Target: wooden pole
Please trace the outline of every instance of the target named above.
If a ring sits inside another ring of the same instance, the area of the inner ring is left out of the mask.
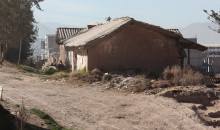
[[[190,49],[188,47],[188,60],[187,65],[190,66]]]
[[[19,54],[18,63],[18,67],[20,65],[20,61],[21,53],[22,39],[21,37],[20,42]]]

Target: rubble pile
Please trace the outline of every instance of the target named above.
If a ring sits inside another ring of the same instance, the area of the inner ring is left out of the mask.
[[[212,83],[207,81],[203,86],[176,86],[169,80],[161,80],[163,79],[158,80],[150,78],[145,74],[136,73],[133,71],[122,72],[118,72],[104,73],[98,69],[95,69],[90,72],[85,74],[80,73],[76,73],[71,75],[60,75],[60,78],[66,78],[70,83],[79,85],[86,83],[93,84],[90,86],[96,87],[98,86],[103,87],[106,89],[113,89],[131,93],[140,93],[144,92],[146,94],[155,94],[169,98],[173,98],[179,102],[184,103],[194,103],[193,109],[200,119],[204,121],[206,124],[214,126],[220,126],[220,103],[219,99],[220,93],[220,88],[216,85]]]
[[[125,90],[132,92],[138,93],[139,92],[145,92],[147,90],[152,88],[151,85],[152,84],[150,80],[148,79],[142,78],[130,77],[126,77],[121,76],[113,78],[110,82],[105,85],[106,89],[114,88],[118,89]]]
[[[220,91],[215,89],[204,87],[206,86],[189,86],[187,87],[180,86],[176,87],[172,87],[172,88],[167,90],[160,93],[159,94],[159,95],[176,99],[179,102],[192,103],[201,104],[205,106],[209,106],[212,105],[212,101],[215,100],[219,99],[219,97]]]

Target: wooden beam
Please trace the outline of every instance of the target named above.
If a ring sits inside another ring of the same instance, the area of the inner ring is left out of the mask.
[[[188,48],[188,58],[187,56],[188,60],[187,65],[190,66],[190,48]]]

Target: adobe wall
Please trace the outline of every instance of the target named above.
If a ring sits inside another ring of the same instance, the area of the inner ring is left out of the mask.
[[[65,46],[64,45],[60,45],[60,59],[65,66],[70,64],[69,63],[68,61],[67,63],[67,59],[66,61],[67,57],[67,53],[65,49]]]
[[[68,63],[66,64],[72,66],[72,70],[75,71],[83,69],[85,66],[87,71],[88,69],[88,64],[87,66],[88,61],[87,58],[88,60],[87,55],[87,50],[80,50],[76,48],[71,48],[71,47],[69,48],[68,47],[64,48],[66,49],[67,58],[68,57],[66,62]]]
[[[77,53],[77,70],[80,70],[84,68],[85,67],[87,67],[87,54],[86,50],[78,50]]]
[[[88,49],[88,70],[91,70],[97,67],[102,69],[104,71],[109,72],[107,71],[122,70],[133,69],[137,68],[146,71],[154,72],[158,73],[162,71],[166,67],[171,65],[178,64],[178,51],[175,39],[167,37],[159,33],[152,31],[147,30],[136,25],[130,25],[123,29],[115,35],[110,38],[106,39],[99,43]]]

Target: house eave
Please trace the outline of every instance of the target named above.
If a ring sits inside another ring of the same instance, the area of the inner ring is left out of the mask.
[[[207,47],[197,43],[191,41],[184,38],[181,38],[179,41],[182,47],[186,49],[195,49],[200,51],[204,51],[208,49]]]

